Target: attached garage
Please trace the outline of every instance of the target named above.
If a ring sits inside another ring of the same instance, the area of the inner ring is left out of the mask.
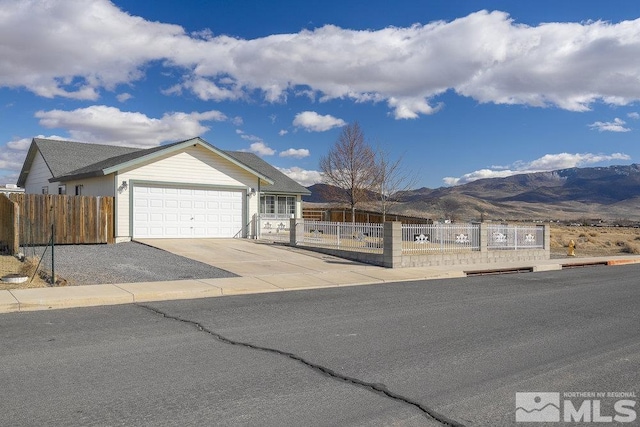
[[[308,190],[253,153],[248,152],[219,150],[199,137],[146,149],[34,138],[28,152],[18,183],[25,188],[27,193],[53,193],[65,187],[85,196],[105,196],[114,198],[114,237],[116,242],[154,238],[217,238],[254,237],[258,235],[258,218],[260,214],[260,200],[265,199],[263,213],[272,213],[274,206],[290,215],[301,216],[302,195],[311,194]]]
[[[146,185],[134,185],[133,190],[133,238],[228,238],[236,236],[242,232],[244,221],[243,206],[244,191],[174,186]]]

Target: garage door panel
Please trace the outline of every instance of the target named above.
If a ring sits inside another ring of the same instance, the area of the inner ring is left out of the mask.
[[[133,186],[133,236],[151,238],[208,237],[234,237],[243,226],[243,191],[212,190],[206,189],[148,186]]]
[[[164,228],[164,232],[168,235],[167,237],[171,236],[175,236],[175,237],[179,236],[179,230],[177,227],[169,226],[165,226]]]

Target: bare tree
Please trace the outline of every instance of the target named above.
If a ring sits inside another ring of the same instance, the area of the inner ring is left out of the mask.
[[[386,222],[386,215],[392,206],[400,202],[402,193],[411,189],[417,181],[417,176],[408,173],[403,167],[402,160],[402,156],[395,160],[392,160],[389,152],[379,148],[376,153],[376,176],[374,190],[380,206],[380,210],[382,214],[382,221]]]
[[[332,191],[330,196],[334,201],[348,204],[352,212],[352,222],[355,223],[355,211],[357,205],[371,199],[372,190],[376,174],[375,159],[375,152],[365,140],[364,134],[358,123],[354,122],[344,128],[334,145],[327,154],[320,159],[320,170],[323,176],[323,183],[335,187],[337,191]]]

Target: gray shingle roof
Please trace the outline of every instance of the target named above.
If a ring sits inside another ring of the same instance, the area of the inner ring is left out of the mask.
[[[59,177],[67,174],[72,171],[92,165],[110,158],[140,151],[139,148],[106,145],[66,141],[62,141],[36,138],[33,140],[52,173],[53,177]]]
[[[146,149],[128,147],[34,138],[18,181],[19,185],[24,186],[30,165],[37,150],[41,153],[53,176],[53,181],[62,181],[103,175],[106,169],[113,168],[182,143],[189,141],[196,140],[226,155],[250,170],[273,181],[273,185],[267,185],[261,190],[271,192],[310,195],[308,190],[254,154],[245,152],[219,150],[200,138],[192,139]]]
[[[303,186],[286,175],[253,153],[236,151],[223,151],[229,156],[270,178],[274,181],[273,185],[266,186],[261,190],[271,192],[309,195],[312,193]]]

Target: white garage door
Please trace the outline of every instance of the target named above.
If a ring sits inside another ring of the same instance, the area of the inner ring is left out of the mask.
[[[133,186],[133,238],[213,238],[217,237],[224,238],[233,237],[243,228],[243,192],[189,188],[150,186]]]

